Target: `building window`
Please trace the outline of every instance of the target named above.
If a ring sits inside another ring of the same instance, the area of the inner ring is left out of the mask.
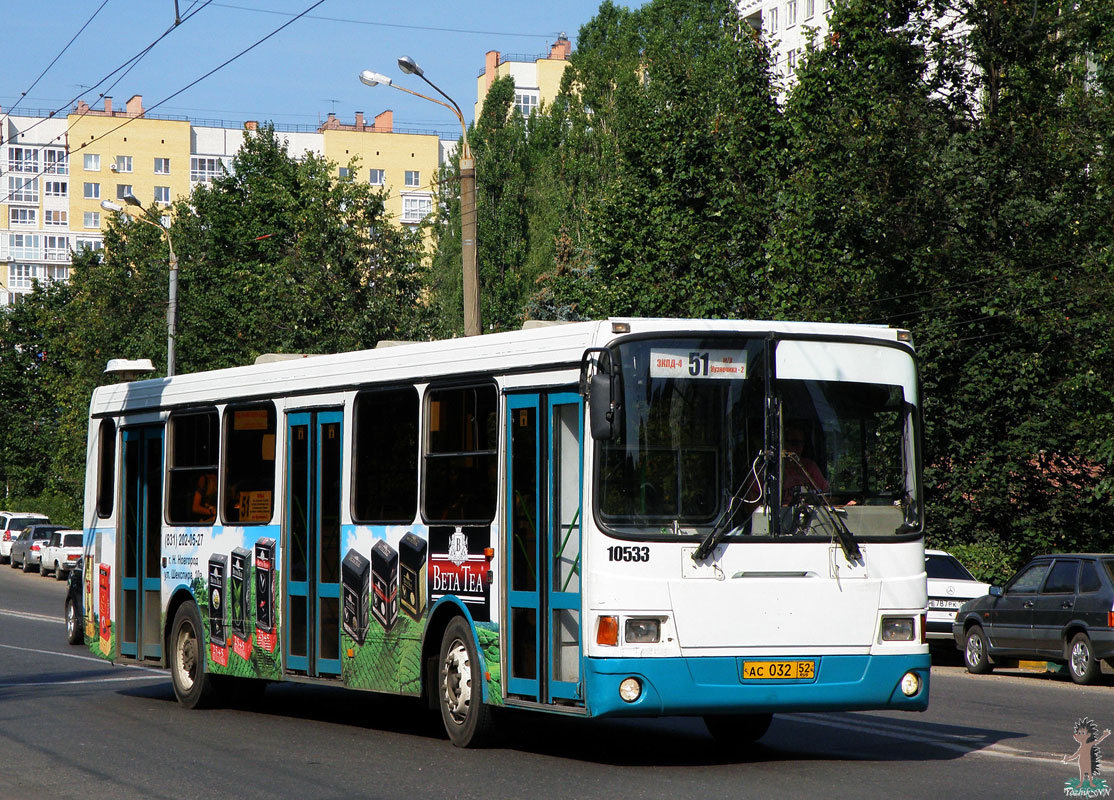
[[[95,200],[100,198],[100,184],[93,182],[84,182],[83,197],[86,199],[91,199]]]
[[[8,202],[24,202],[37,203],[39,198],[39,190],[38,192],[39,180],[37,177],[8,176]]]
[[[171,201],[170,186],[154,186],[154,198],[155,202],[167,205],[169,205]]]
[[[103,240],[98,238],[94,239],[78,238],[75,249],[80,250],[99,251],[103,250]]]
[[[792,49],[787,52],[786,67],[786,72],[788,76],[794,76],[798,57],[798,52],[796,49]]]
[[[41,251],[41,237],[37,234],[27,234],[11,233],[9,237],[9,254],[13,259],[22,260],[42,260]]]
[[[100,158],[99,154],[84,154],[83,161],[84,170],[89,171],[100,171]]]
[[[47,235],[44,238],[44,259],[47,261],[69,261],[69,239],[67,236]],[[54,280],[58,277],[52,273],[47,275],[48,279]]]
[[[10,225],[22,225],[33,226],[37,224],[37,209],[20,207],[9,207],[9,221]]]
[[[539,101],[538,93],[533,91],[515,92],[514,106],[516,111],[524,117],[529,117],[532,111],[536,109]]]
[[[385,171],[382,169],[369,169],[369,180],[371,185],[381,186],[385,184]]]
[[[430,196],[403,196],[403,209],[402,222],[415,224],[420,222],[432,212],[432,200]]]
[[[169,228],[172,221],[170,215],[160,215],[160,222],[164,228]]]
[[[209,182],[225,173],[225,169],[221,157],[191,157],[191,181],[196,182]]]
[[[47,197],[60,197],[64,198],[68,196],[68,183],[65,181],[44,181],[44,195]]]
[[[413,170],[406,170],[404,183],[406,187],[418,187],[421,185],[420,178],[420,172]]]
[[[814,16],[815,10],[815,0],[804,0],[804,17],[806,20],[810,19]]]
[[[99,228],[101,223],[100,220],[100,212],[90,211],[86,211],[83,215],[83,227],[88,228]]]
[[[120,200],[124,200],[129,196],[133,196],[133,186],[128,184],[117,184],[116,189],[116,198]]]
[[[170,174],[170,158],[154,158],[154,174]]]
[[[786,17],[786,28],[791,27],[795,25],[797,21],[797,0],[788,0],[786,7],[787,12]]]
[[[24,264],[11,264],[9,268],[8,288],[14,290],[19,290],[30,291],[33,287],[34,269],[32,265]]]
[[[24,147],[10,147],[8,153],[8,171],[17,171],[38,172],[38,152],[36,149]]]
[[[48,173],[59,174],[68,174],[68,156],[65,150],[57,149],[44,149],[43,154],[45,171]]]
[[[46,226],[64,226],[68,225],[68,212],[65,210],[44,210],[44,221]]]
[[[132,157],[124,155],[117,155],[114,163],[115,171],[122,173],[130,173],[133,171],[132,164]]]
[[[338,171],[338,175],[340,179],[348,178],[350,173],[349,168],[345,167],[339,167]]]
[[[778,32],[778,7],[773,7],[769,9],[769,34],[775,34]]]

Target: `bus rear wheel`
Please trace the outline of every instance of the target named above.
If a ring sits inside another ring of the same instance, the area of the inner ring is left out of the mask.
[[[451,742],[458,747],[478,747],[487,743],[493,732],[491,709],[483,700],[483,663],[478,653],[470,627],[462,617],[456,617],[448,624],[442,639],[437,686],[442,720]]]
[[[703,718],[707,730],[721,746],[731,748],[741,745],[754,743],[764,736],[771,724],[773,717],[772,713],[758,713],[756,714],[724,715],[708,715]]]
[[[180,606],[175,616],[170,639],[170,666],[174,691],[179,702],[187,708],[200,708],[208,704],[214,695],[210,679],[205,669],[205,642],[199,613],[195,602],[186,602]]]

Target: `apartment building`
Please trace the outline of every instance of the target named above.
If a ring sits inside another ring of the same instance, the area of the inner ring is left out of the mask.
[[[794,79],[796,67],[813,37],[820,41],[827,32],[832,0],[742,0],[740,7],[743,17],[753,28],[761,33],[771,49],[776,70],[783,80],[791,83]]]
[[[134,195],[145,207],[154,202],[168,207],[176,198],[188,195],[196,184],[209,182],[232,167],[232,158],[242,144],[246,132],[258,128],[256,121],[224,123],[148,114],[138,94],[117,109],[107,96],[99,109],[80,103],[64,118],[50,112],[22,112],[4,117],[0,130],[0,305],[9,305],[33,288],[33,283],[68,279],[72,254],[81,247],[100,249],[108,214],[100,204],[105,200],[122,203],[125,196]],[[417,225],[432,211],[435,174],[456,144],[432,131],[396,130],[390,110],[367,123],[358,111],[352,124],[341,122],[331,113],[322,125],[278,129],[292,156],[299,158],[312,151],[337,163],[341,175],[347,174],[353,155],[361,159],[357,178],[388,190],[387,213],[399,223]]]
[[[487,51],[485,58],[485,65],[477,79],[477,101],[475,105],[475,119],[479,119],[488,90],[495,80],[509,75],[513,76],[515,84],[515,110],[525,116],[541,104],[551,103],[559,91],[562,77],[572,50],[570,41],[563,32],[545,54],[535,56],[512,54],[502,54],[498,51]]]

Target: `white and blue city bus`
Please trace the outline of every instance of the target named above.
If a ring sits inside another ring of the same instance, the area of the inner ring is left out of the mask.
[[[191,707],[281,681],[309,682],[419,697],[439,711],[454,744],[480,743],[491,730],[491,707],[515,707],[583,717],[697,715],[728,744],[758,739],[776,712],[926,708],[929,686],[920,463],[920,401],[915,357],[907,332],[876,326],[709,320],[613,319],[535,326],[521,331],[289,360],[98,387],[91,400],[85,514],[85,640],[92,653],[115,662],[166,666],[179,701]]]

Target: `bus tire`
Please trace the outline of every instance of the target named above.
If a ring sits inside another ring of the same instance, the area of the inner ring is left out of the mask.
[[[974,624],[967,632],[963,654],[967,671],[973,674],[989,674],[993,668],[990,658],[988,641],[982,627]]]
[[[756,713],[754,714],[720,715],[708,715],[703,718],[706,727],[710,735],[721,745],[725,747],[733,748],[741,744],[751,744],[761,739],[769,729],[773,717],[772,713]]]
[[[210,678],[205,669],[205,641],[199,613],[195,602],[187,601],[180,606],[175,616],[170,639],[169,663],[174,691],[179,703],[190,709],[204,707],[210,703],[214,694]]]
[[[490,707],[483,702],[483,663],[478,653],[470,627],[462,617],[455,617],[448,625],[442,638],[437,679],[438,703],[446,732],[454,745],[462,748],[483,746],[491,737],[493,729]]]

